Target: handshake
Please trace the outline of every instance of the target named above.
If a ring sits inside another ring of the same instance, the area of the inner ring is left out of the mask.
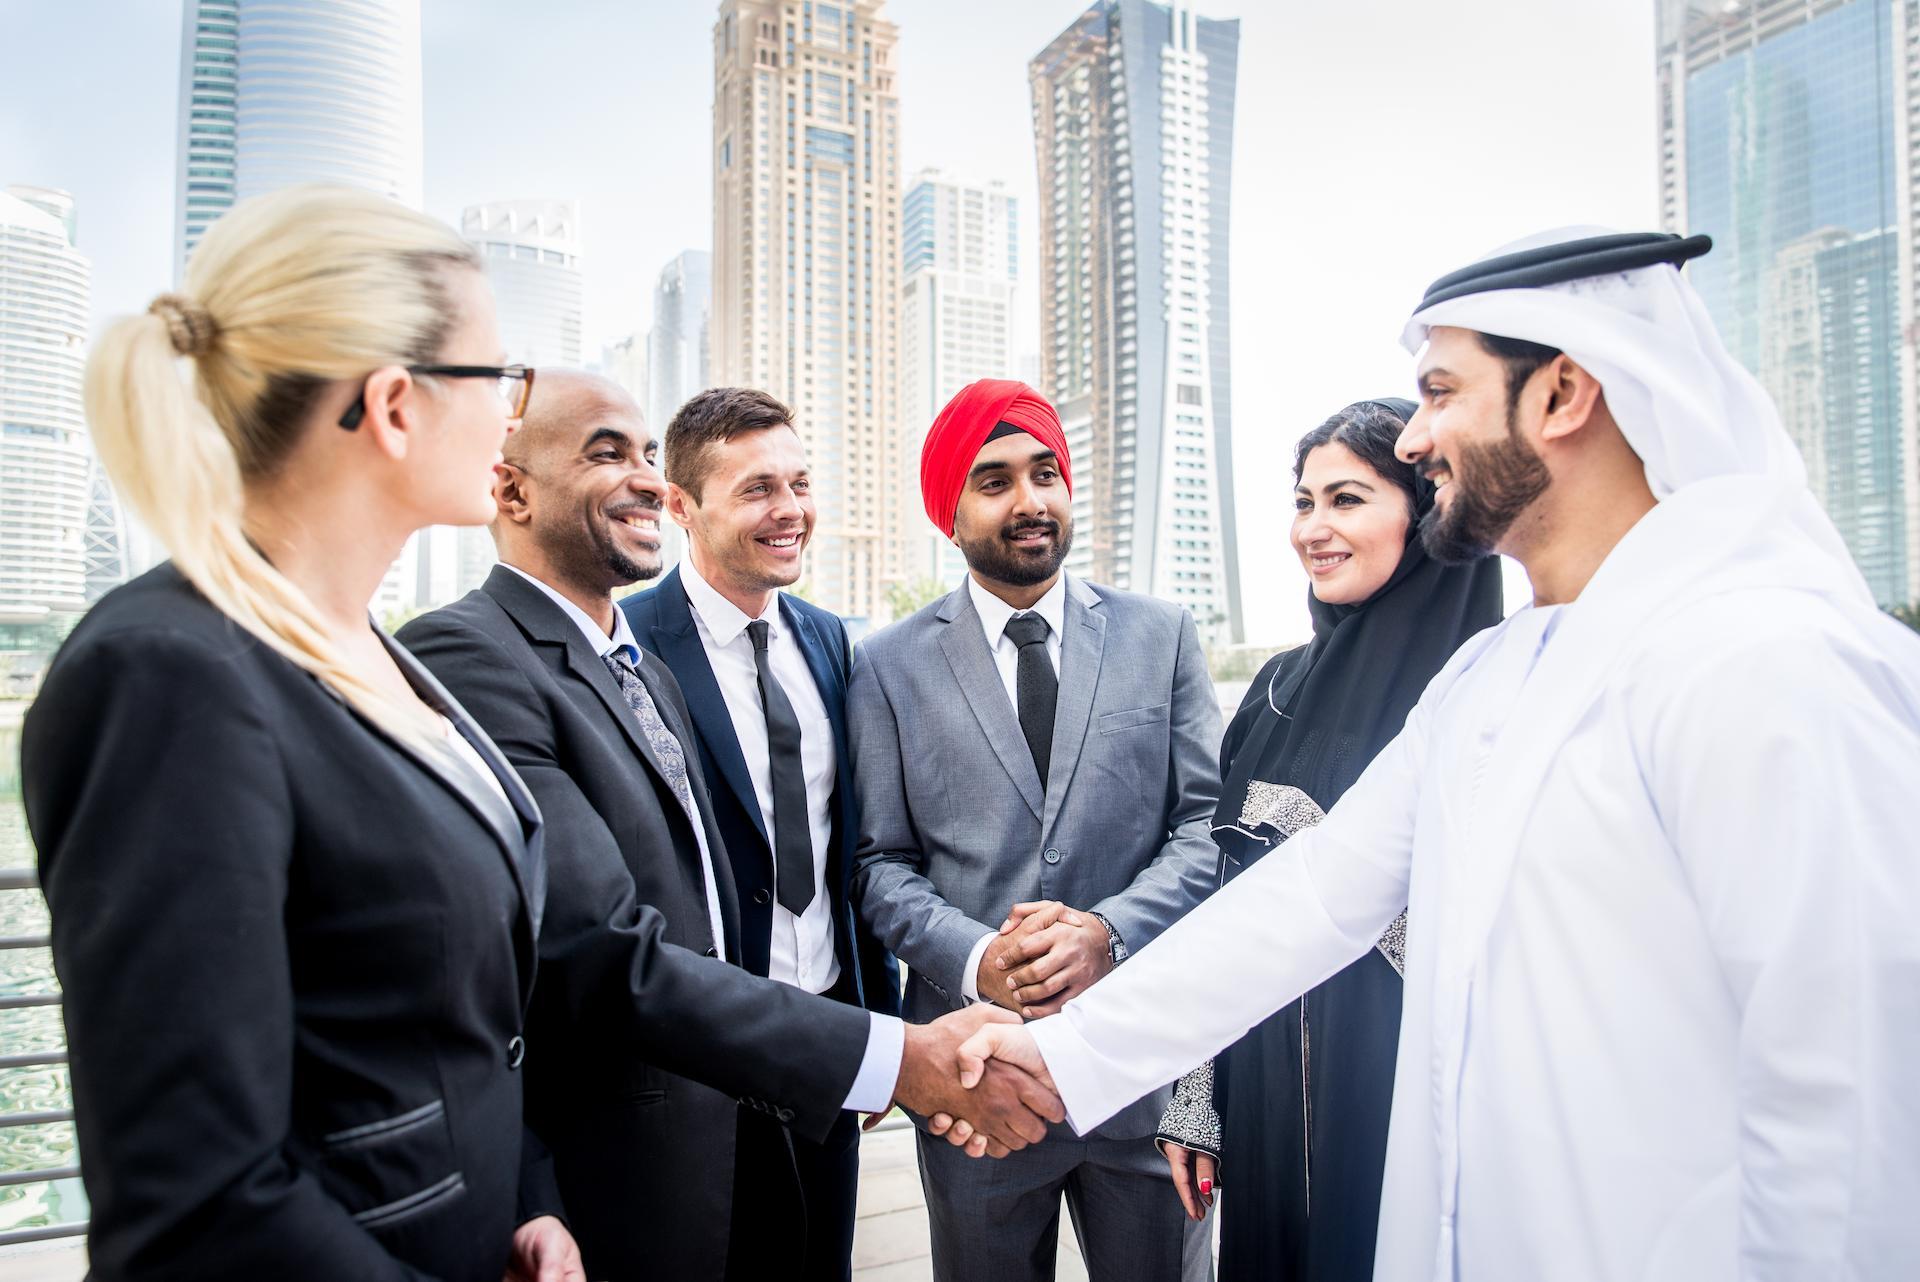
[[[1109,935],[1100,919],[1053,902],[1018,903],[980,958],[975,985],[981,1001],[925,1025],[908,1025],[904,1059],[895,1094],[898,1103],[928,1119],[928,1130],[973,1155],[999,1157],[1045,1139],[1047,1122],[1063,1122],[1066,1109],[1021,1019],[1050,1015],[1112,969]]]

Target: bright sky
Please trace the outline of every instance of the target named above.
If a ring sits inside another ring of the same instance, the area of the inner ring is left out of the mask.
[[[1306,637],[1305,579],[1285,546],[1292,442],[1348,401],[1409,391],[1412,366],[1396,335],[1426,281],[1506,241],[1571,222],[1651,230],[1657,221],[1653,0],[1475,0],[1444,6],[1421,0],[1200,0],[1202,14],[1242,19],[1232,253],[1236,486],[1248,639],[1280,646]],[[679,250],[710,246],[711,4],[695,0],[424,0],[426,192],[429,211],[453,221],[465,204],[515,197],[572,197],[582,203],[588,352],[648,324],[654,275]],[[181,15],[180,0],[0,0],[11,56],[0,84],[0,182],[66,187],[77,195],[80,245],[94,259],[96,317],[139,308],[170,283]],[[884,12],[900,26],[906,178],[931,165],[960,180],[1004,179],[1023,204],[1021,347],[1032,347],[1037,326],[1035,172],[1025,63],[1086,6],[1079,0],[891,0]]]

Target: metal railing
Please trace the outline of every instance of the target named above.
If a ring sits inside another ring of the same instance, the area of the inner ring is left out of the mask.
[[[0,1247],[85,1235],[88,1223],[81,1220],[0,1232]],[[77,1164],[0,1173],[0,1188],[77,1178],[80,1172]],[[0,1131],[30,1126],[73,1122],[72,1108],[48,1110],[0,1113]],[[69,1059],[65,1049],[0,1055],[0,1070],[65,1065]],[[0,1011],[61,1006],[63,998],[58,990],[0,996]],[[38,890],[37,875],[29,868],[0,869],[0,892]],[[51,939],[45,935],[0,936],[0,952],[49,947]]]

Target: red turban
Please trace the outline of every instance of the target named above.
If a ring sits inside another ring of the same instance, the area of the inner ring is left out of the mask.
[[[973,462],[995,428],[1004,423],[1025,432],[1053,451],[1070,496],[1072,489],[1069,452],[1059,419],[1053,407],[1031,387],[1019,381],[984,379],[965,386],[946,405],[929,430],[922,447],[921,474],[924,507],[930,519],[948,538],[952,536],[958,502]]]

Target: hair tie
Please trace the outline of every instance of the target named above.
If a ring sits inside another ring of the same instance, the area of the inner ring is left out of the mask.
[[[187,357],[197,357],[209,351],[219,330],[210,312],[187,296],[170,293],[158,296],[150,305],[149,312],[159,316],[166,322],[171,343],[177,353]]]

